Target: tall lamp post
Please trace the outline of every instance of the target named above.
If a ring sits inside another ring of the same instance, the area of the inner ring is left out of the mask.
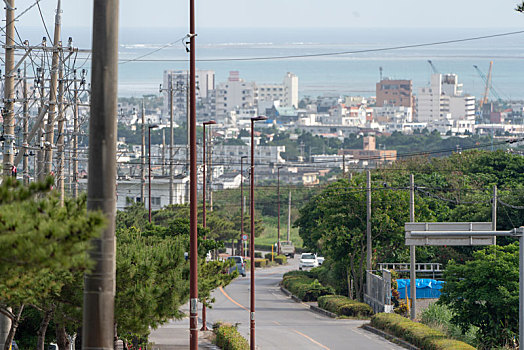
[[[250,184],[250,232],[250,247],[249,251],[251,260],[251,268],[250,313],[250,349],[255,350],[255,279],[254,246],[255,231],[254,214],[254,165],[254,122],[259,121],[267,120],[266,116],[259,116],[251,118],[251,161]]]
[[[246,255],[244,249],[244,238],[243,240],[244,232],[244,219],[243,221],[244,215],[244,205],[243,184],[244,180],[243,173],[244,175],[243,168],[243,160],[248,158],[248,156],[241,156],[241,255],[245,257]]]
[[[151,166],[151,129],[156,128],[159,126],[157,124],[153,124],[148,126],[148,202],[149,220],[150,224],[151,222],[151,173],[152,175]]]
[[[217,123],[213,120],[209,120],[211,121],[203,122],[203,178],[203,218],[202,216],[203,222],[203,227],[205,228],[207,227],[206,218],[206,178],[206,125],[212,125]],[[206,309],[205,302],[203,302],[202,307],[202,326],[200,330],[204,331],[208,330],[206,323]],[[206,239],[206,237],[203,238]]]
[[[278,210],[277,229],[277,255],[280,255],[280,205],[281,207],[280,198],[280,169],[284,167],[280,165],[277,169],[277,184]]]

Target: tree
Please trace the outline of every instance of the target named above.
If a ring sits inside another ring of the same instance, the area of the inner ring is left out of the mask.
[[[67,282],[67,276],[77,273],[83,274],[91,266],[87,254],[88,245],[91,239],[99,235],[104,223],[103,217],[100,213],[86,212],[86,196],[76,199],[66,199],[62,207],[58,194],[50,191],[54,179],[50,178],[43,182],[24,186],[14,179],[6,178],[0,186],[0,257],[0,312],[13,320],[12,329],[4,348],[8,349],[17,327],[24,306],[29,304],[39,306],[45,305],[49,311],[57,306],[54,302]],[[45,337],[46,324],[42,329],[42,336]],[[13,307],[14,313],[7,307]]]
[[[480,349],[490,349],[496,347],[502,347],[513,344],[513,340],[518,334],[519,312],[519,249],[518,244],[512,244],[504,247],[492,246],[473,253],[474,260],[468,261],[462,265],[453,262],[448,265],[444,272],[445,281],[439,303],[446,305],[455,313],[450,322],[461,327],[464,333],[472,325],[479,327],[477,338]]]
[[[515,10],[518,12],[522,12],[520,13],[524,12],[524,2],[520,3],[522,4],[518,4]]]

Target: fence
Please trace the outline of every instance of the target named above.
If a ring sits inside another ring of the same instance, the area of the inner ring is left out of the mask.
[[[384,312],[393,312],[393,306],[391,302],[391,273],[387,270],[381,270],[382,276],[374,274],[373,271],[366,271],[366,291],[364,294],[364,301],[373,308],[375,313]]]
[[[442,268],[442,264],[438,263],[416,263],[415,265],[416,275],[423,275],[430,276],[434,279],[436,277],[440,277],[443,271]],[[379,270],[395,270],[393,271],[408,273],[410,270],[410,263],[379,263],[378,266]]]

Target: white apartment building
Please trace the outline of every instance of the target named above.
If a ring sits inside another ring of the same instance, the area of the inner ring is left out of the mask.
[[[443,119],[460,120],[475,120],[475,96],[464,95],[463,90],[463,85],[458,82],[458,76],[455,74],[432,74],[430,85],[418,89],[417,100],[417,118],[419,122],[433,123]]]
[[[162,89],[169,89],[170,83],[174,92],[174,99],[173,103],[174,113],[176,120],[186,120],[187,102],[187,89],[189,76],[188,70],[164,70]],[[214,101],[215,79],[215,72],[211,70],[198,70],[195,72],[197,85],[196,94],[197,100],[208,102],[215,102]],[[169,95],[168,91],[164,91],[164,111],[169,115]],[[210,103],[208,104],[214,106],[214,103]]]
[[[376,122],[383,123],[412,123],[413,119],[412,107],[396,106],[386,106],[382,107],[373,107],[373,118]]]
[[[257,97],[258,103],[273,103],[278,100],[278,107],[293,107],[298,108],[298,76],[288,72],[284,78],[282,84],[257,84]]]
[[[221,122],[228,116],[228,112],[242,108],[249,108],[256,105],[256,84],[253,82],[246,82],[240,78],[238,71],[231,71],[227,82],[218,84],[216,90],[216,113],[217,121]]]

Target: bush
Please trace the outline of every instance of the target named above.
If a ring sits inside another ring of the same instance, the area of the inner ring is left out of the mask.
[[[255,267],[262,267],[267,266],[268,262],[268,260],[266,259],[256,258],[254,259]]]
[[[262,258],[262,253],[260,252],[255,252],[254,255],[255,258]]]
[[[325,295],[318,298],[318,304],[320,308],[327,310],[336,314],[340,316],[345,316],[362,317],[371,316],[373,312],[372,308],[368,305],[348,298],[344,296],[336,295]]]
[[[274,253],[266,253],[264,257],[270,261],[276,257],[276,254]]]
[[[371,320],[371,325],[376,328],[381,329],[398,337],[403,339],[416,346],[426,350],[474,350],[475,348],[470,345],[460,341],[450,339],[443,333],[420,323],[414,322],[397,314],[391,314],[381,313],[373,316]]]
[[[286,264],[287,262],[287,257],[283,255],[278,255],[274,257],[274,261],[280,265]]]
[[[451,318],[453,317],[453,313],[450,309],[443,305],[440,305],[436,303],[431,303],[429,307],[423,310],[421,314],[421,322],[432,328],[439,330],[445,333],[450,337],[467,343],[473,346],[477,345],[476,337],[477,327],[471,326],[464,335],[460,327],[451,323]]]
[[[247,340],[239,333],[236,327],[231,325],[218,323],[213,326],[213,330],[216,335],[216,345],[224,350],[249,350],[249,344]]]
[[[316,280],[303,275],[286,275],[282,281],[282,285],[292,293],[304,301],[316,301],[320,296],[327,295],[335,293],[332,288],[323,286]]]

